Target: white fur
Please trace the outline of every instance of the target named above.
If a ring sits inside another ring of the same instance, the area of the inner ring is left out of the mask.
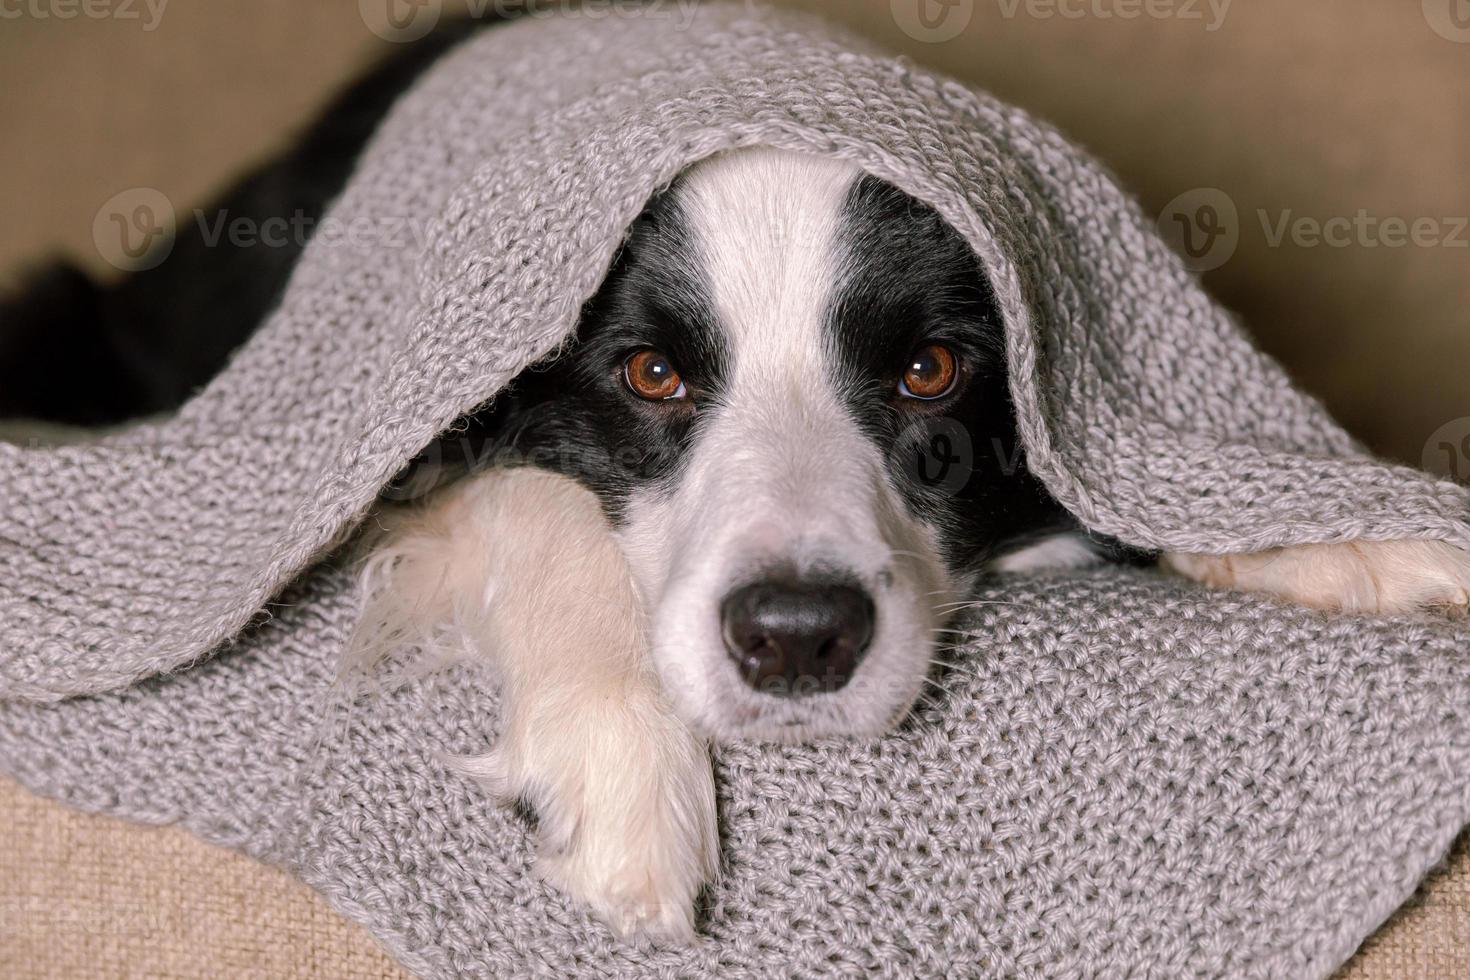
[[[1225,556],[1168,554],[1160,562],[1165,569],[1210,585],[1243,591],[1265,593],[1305,606],[1356,613],[1398,614],[1432,606],[1465,607],[1470,601],[1470,553],[1438,541],[1358,541],[1345,543],[1304,545],[1274,549],[1254,554]]]
[[[568,479],[533,469],[492,471],[465,481],[417,509],[384,513],[391,530],[364,569],[368,605],[354,647],[358,660],[369,660],[417,638],[442,658],[459,652],[494,664],[505,704],[502,732],[489,756],[459,762],[501,799],[526,798],[539,814],[538,873],[585,903],[620,934],[692,938],[694,897],[715,872],[717,847],[713,782],[706,747],[674,714],[649,664],[642,610],[627,567],[593,494]]]
[[[848,163],[768,149],[747,149],[709,159],[687,172],[681,193],[731,362],[719,406],[701,407],[700,432],[676,489],[655,489],[634,497],[620,538],[653,613],[653,659],[682,714],[701,730],[716,736],[800,740],[823,734],[873,734],[887,729],[920,692],[938,622],[931,596],[950,584],[929,532],[909,516],[886,480],[884,461],[844,405],[835,383],[824,326],[827,306],[844,273],[840,235],[845,197],[861,173]],[[857,673],[842,690],[795,700],[761,695],[743,684],[721,638],[719,608],[724,595],[772,567],[836,570],[856,577],[874,598],[876,631]]]
[[[1001,557],[991,564],[992,569],[1001,574],[1028,574],[1047,571],[1081,568],[1101,564],[1104,559],[1077,533],[1065,533],[1049,537],[1029,546]]]

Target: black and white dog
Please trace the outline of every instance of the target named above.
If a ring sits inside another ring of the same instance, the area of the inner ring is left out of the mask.
[[[922,203],[840,161],[752,147],[695,165],[646,208],[568,349],[530,371],[461,434],[538,462],[536,469],[489,468],[403,514],[366,569],[371,606],[362,642],[370,648],[411,635],[444,639],[497,666],[508,714],[494,754],[467,765],[503,795],[528,801],[540,815],[543,871],[623,932],[689,935],[697,890],[714,873],[715,821],[705,738],[795,741],[830,735],[873,736],[894,726],[921,693],[946,617],[981,577],[1144,558],[1088,537],[1025,468],[1009,395],[1000,320],[974,254],[956,232]],[[1402,542],[1296,547],[1254,556],[1162,555],[1165,567],[1193,578],[1327,608],[1385,613],[1468,601],[1470,556],[1441,543]],[[936,480],[927,437],[942,421],[963,431],[976,449],[959,480]]]
[[[368,602],[355,650],[361,659],[414,642],[453,649],[494,665],[506,708],[494,753],[464,765],[506,798],[527,800],[539,814],[540,870],[623,933],[681,938],[692,933],[696,893],[715,874],[717,841],[708,740],[877,736],[904,716],[921,692],[948,615],[983,576],[1065,568],[1111,560],[1154,561],[1194,579],[1330,609],[1389,612],[1468,601],[1470,556],[1442,544],[1398,542],[1296,547],[1253,556],[1139,555],[1085,534],[1027,470],[1013,417],[999,316],[975,255],[926,205],[841,161],[752,147],[699,162],[648,204],[567,348],[531,370],[443,444],[477,443],[476,457],[533,463],[480,468],[413,504],[383,506],[387,532],[363,567]],[[295,255],[223,254],[182,242],[164,266],[105,290],[69,273],[0,312],[0,409],[94,425],[170,408],[207,377],[274,302]],[[343,147],[358,147],[395,93],[448,42],[439,40],[360,85],[282,163],[236,188],[234,212],[266,217],[288,207],[321,210],[347,174]],[[181,341],[222,309],[217,289],[247,283],[251,295],[230,297],[240,337],[222,335],[205,351]],[[89,404],[47,394],[47,373],[76,370],[80,350]],[[942,434],[963,434],[973,452],[934,452]],[[115,378],[126,359],[154,358],[123,387]],[[179,337],[135,337],[137,322]]]

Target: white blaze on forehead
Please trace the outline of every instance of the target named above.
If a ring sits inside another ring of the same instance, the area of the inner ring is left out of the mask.
[[[736,399],[745,385],[765,385],[767,397],[778,378],[803,378],[812,385],[824,376],[824,323],[839,278],[842,261],[840,240],[845,199],[861,172],[849,163],[766,148],[751,148],[706,160],[690,171],[681,190],[681,202],[698,246],[717,316],[732,356],[727,388]]]
[[[863,436],[834,384],[827,320],[844,264],[844,202],[861,173],[854,165],[765,148],[738,150],[703,162],[689,172],[680,188],[680,204],[692,235],[727,358],[721,389],[691,453],[683,493],[718,521],[718,527],[698,531],[704,546],[746,552],[750,561],[761,551],[776,559],[844,562],[832,552],[831,542],[872,531],[877,448]],[[736,539],[722,544],[706,535]]]

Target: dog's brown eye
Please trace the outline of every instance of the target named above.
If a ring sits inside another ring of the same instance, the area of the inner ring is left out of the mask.
[[[952,350],[941,344],[927,344],[919,348],[912,354],[899,382],[899,391],[902,396],[923,400],[935,400],[949,394],[955,386],[959,373],[958,359]]]
[[[663,401],[685,397],[685,387],[680,376],[666,356],[654,350],[646,349],[630,355],[624,364],[624,375],[628,387],[641,398],[654,401]]]

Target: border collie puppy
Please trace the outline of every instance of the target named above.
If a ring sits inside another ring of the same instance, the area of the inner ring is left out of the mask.
[[[648,204],[570,344],[437,444],[414,475],[435,478],[429,458],[470,473],[412,506],[384,505],[389,531],[364,564],[366,605],[352,654],[362,662],[418,645],[493,664],[503,693],[502,729],[491,755],[460,763],[498,795],[531,803],[539,815],[539,871],[625,935],[690,937],[697,893],[717,872],[715,802],[707,740],[876,736],[903,718],[921,691],[945,620],[982,576],[1069,568],[1104,561],[1153,562],[1192,579],[1323,608],[1388,613],[1468,601],[1470,555],[1439,543],[1392,542],[1293,547],[1250,556],[1144,555],[1086,535],[1028,472],[1010,404],[1000,318],[974,254],[927,206],[842,162],[753,148],[699,163]],[[208,242],[194,224],[182,228],[167,263],[112,284],[94,283],[77,269],[57,266],[0,306],[0,417],[32,420],[0,428],[0,437],[65,440],[175,408],[212,377],[276,304],[301,247],[245,248]],[[394,98],[447,49],[483,25],[455,20],[387,61],[339,97],[293,148],[234,185],[211,210],[246,218],[321,217]]]
[[[416,638],[459,647],[497,667],[506,700],[502,732],[492,754],[463,764],[505,798],[525,799],[539,814],[540,870],[623,933],[689,937],[697,893],[717,868],[714,794],[704,740],[877,736],[902,718],[920,694],[947,614],[981,576],[1080,566],[1106,560],[1153,560],[1087,536],[1028,472],[1012,413],[999,314],[972,250],[934,211],[880,180],[833,160],[752,147],[693,166],[645,209],[569,346],[531,370],[457,434],[480,458],[529,460],[533,467],[488,466],[417,504],[384,514],[391,530],[365,566],[368,601],[358,649],[376,652]],[[1387,613],[1468,601],[1470,556],[1441,543],[1399,542],[1296,547],[1243,557],[1162,555],[1164,567],[1197,580],[1326,608]]]

